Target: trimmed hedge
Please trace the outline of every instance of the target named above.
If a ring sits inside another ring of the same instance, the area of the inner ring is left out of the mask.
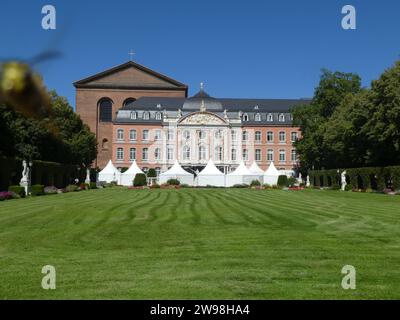
[[[178,186],[180,185],[180,181],[177,179],[169,179],[167,182],[168,185],[174,186]]]
[[[133,184],[135,187],[146,186],[147,184],[147,179],[145,174],[139,173],[135,176],[133,183]]]
[[[30,191],[32,196],[39,196],[44,195],[44,187],[45,189],[44,185],[32,185],[31,187],[31,191]]]
[[[280,175],[278,178],[277,186],[278,185],[280,187],[288,187],[288,179],[286,175]]]
[[[25,188],[21,186],[15,185],[11,186],[9,186],[8,190],[9,192],[13,192],[18,195],[22,198],[26,196],[25,192]]]
[[[261,186],[261,182],[258,180],[254,180],[250,183],[250,187],[256,187]]]
[[[368,167],[360,168],[340,169],[338,175],[337,170],[315,170],[309,172],[310,180],[311,184],[315,187],[330,187],[333,189],[338,189],[341,185],[341,180],[340,176],[343,171],[346,171],[346,175],[347,185],[346,189],[359,190],[375,190],[381,192],[387,188],[391,188],[395,191],[400,190],[400,166],[392,166],[388,167]]]
[[[147,177],[152,178],[156,178],[157,176],[156,170],[154,168],[150,168],[147,173]]]

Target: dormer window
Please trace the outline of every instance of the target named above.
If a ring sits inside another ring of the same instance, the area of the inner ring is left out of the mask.
[[[143,115],[143,119],[145,120],[149,120],[150,118],[150,113],[148,112],[144,112]]]
[[[261,116],[258,112],[255,116],[255,121],[261,121]]]
[[[273,116],[270,112],[267,116],[267,121],[269,122],[273,122]]]
[[[162,105],[161,104],[157,104],[157,109],[161,109],[162,107]]]
[[[243,121],[249,121],[249,117],[247,113],[243,114]]]
[[[133,120],[137,119],[137,113],[135,112],[131,112],[130,114],[130,118]]]
[[[259,108],[259,106],[257,105],[253,108],[256,110],[260,109]]]
[[[279,117],[279,122],[285,122],[285,115],[284,114],[280,114]]]
[[[157,112],[156,115],[156,120],[161,120],[162,118],[162,116],[160,112]]]

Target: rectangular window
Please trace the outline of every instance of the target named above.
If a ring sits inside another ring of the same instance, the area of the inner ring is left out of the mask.
[[[281,149],[279,152],[279,161],[281,162],[285,162],[286,160],[286,154],[285,150]]]
[[[296,150],[293,149],[291,152],[291,161],[295,162],[296,160],[297,162],[297,155]]]
[[[168,141],[170,141],[174,140],[174,131],[172,130],[168,130],[167,137],[168,137]]]
[[[155,141],[161,141],[162,139],[162,135],[161,130],[156,130],[155,133]]]
[[[117,160],[119,161],[123,161],[124,159],[124,152],[123,148],[117,148]]]
[[[172,148],[168,148],[167,151],[167,160],[173,160],[174,158],[174,150]]]
[[[132,141],[136,141],[137,137],[137,135],[136,130],[132,129],[131,131],[130,129],[130,140]]]
[[[161,152],[160,148],[156,148],[155,151],[155,160],[160,160],[161,158]]]
[[[231,152],[231,159],[232,161],[236,161],[237,159],[237,151],[236,149],[232,149]]]
[[[136,160],[136,148],[130,148],[130,159],[131,161]]]
[[[274,161],[273,152],[273,150],[272,149],[268,149],[267,154],[267,161]]]
[[[247,131],[243,131],[242,134],[242,139],[243,141],[247,141],[248,139],[248,132]]]
[[[267,141],[268,143],[272,143],[274,140],[273,132],[269,131],[268,133],[267,131]]]
[[[118,129],[117,132],[117,140],[119,141],[123,141],[124,139],[124,130],[122,129]]]
[[[256,149],[255,152],[255,160],[257,161],[261,161],[261,151],[260,149]]]
[[[296,142],[298,139],[298,133],[296,132],[292,132],[291,135],[291,142]]]
[[[149,139],[149,130],[143,130],[142,135],[142,137],[144,141],[148,141]]]
[[[144,148],[142,151],[142,160],[144,161],[148,161],[148,148]]]
[[[248,159],[248,149],[243,149],[243,155],[242,159],[245,161],[249,160]]]
[[[260,131],[256,131],[255,134],[255,142],[256,142],[260,143],[261,141],[261,133]]]
[[[282,132],[279,132],[279,142],[282,143],[286,142],[286,133],[284,131],[280,131]]]
[[[237,140],[237,135],[236,131],[231,131],[231,136],[232,142],[236,142]]]

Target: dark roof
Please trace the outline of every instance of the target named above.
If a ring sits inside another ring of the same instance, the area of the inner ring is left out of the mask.
[[[231,112],[233,111],[254,112],[254,113],[261,112],[290,112],[291,107],[308,104],[311,100],[309,99],[238,99],[225,98],[221,99],[214,99],[221,103],[224,109],[226,109]],[[145,110],[157,110],[157,105],[161,105],[160,110],[176,110],[183,107],[184,103],[191,99],[181,98],[157,97],[143,97],[130,104],[122,108],[121,110],[136,110],[140,109]]]
[[[111,84],[89,84],[91,82],[119,71],[121,71],[132,67],[140,70],[166,82],[166,86],[160,85],[155,86],[159,89],[160,88],[172,90],[181,89],[188,90],[188,86],[167,76],[157,72],[137,63],[132,61],[129,61],[125,63],[117,66],[83,79],[77,81],[72,84],[77,88],[107,88],[114,86]],[[144,87],[136,85],[131,86],[127,85],[123,89],[144,89],[149,87]],[[115,85],[115,87],[121,87],[121,85]]]

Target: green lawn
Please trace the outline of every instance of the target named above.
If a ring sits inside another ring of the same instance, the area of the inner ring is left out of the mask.
[[[312,191],[292,192],[271,190],[265,191],[234,189],[131,190],[116,188],[0,202],[0,298],[69,299],[79,298],[112,299],[301,299],[305,298],[342,299],[400,298],[400,197],[332,191]],[[341,287],[341,268],[349,263],[357,268],[357,290],[344,291]],[[57,272],[57,290],[46,290],[41,289],[41,270],[43,265],[55,265]]]

